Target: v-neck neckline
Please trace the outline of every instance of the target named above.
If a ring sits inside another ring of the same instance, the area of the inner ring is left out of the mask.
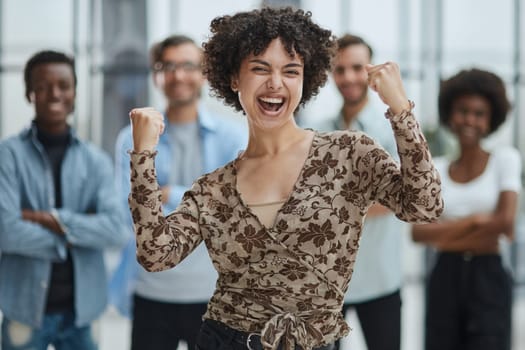
[[[300,181],[303,177],[304,172],[307,165],[311,160],[316,143],[317,144],[319,133],[315,130],[311,130],[314,132],[309,148],[307,155],[295,180],[291,191],[286,198],[279,209],[277,211],[274,218],[273,224],[269,227],[263,224],[259,218],[246,203],[243,199],[241,194],[237,187],[238,173],[238,169],[237,164],[241,157],[237,157],[232,163],[233,171],[233,188],[236,196],[239,202],[249,213],[265,231],[270,231],[274,230],[282,211],[284,207],[286,207],[296,192]]]

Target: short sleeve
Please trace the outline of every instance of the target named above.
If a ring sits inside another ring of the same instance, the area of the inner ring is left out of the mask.
[[[448,182],[448,172],[450,161],[446,156],[440,156],[433,158],[433,159],[435,167],[439,174],[441,179],[442,183],[447,182]]]
[[[511,191],[520,192],[522,187],[521,180],[521,175],[522,167],[520,154],[515,148],[507,147],[498,150],[495,154],[497,158],[498,174],[499,186],[501,191]]]

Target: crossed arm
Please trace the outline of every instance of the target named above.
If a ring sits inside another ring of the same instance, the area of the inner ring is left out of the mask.
[[[46,211],[35,211],[27,209],[23,209],[22,212],[22,219],[28,221],[41,225],[51,231],[59,235],[64,235],[65,233],[55,216],[51,213]]]
[[[499,238],[503,234],[509,239],[514,239],[514,223],[516,214],[518,198],[518,193],[511,191],[505,191],[500,193],[497,206],[493,213],[483,214],[476,214],[459,219],[413,226],[412,231],[412,237],[414,241],[424,243],[432,246],[441,251],[470,251],[474,253],[488,253],[497,251]]]

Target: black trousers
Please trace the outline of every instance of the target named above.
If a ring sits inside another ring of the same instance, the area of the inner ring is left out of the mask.
[[[197,339],[197,344],[195,350],[248,350],[251,348],[253,350],[262,350],[262,344],[261,344],[259,335],[251,335],[248,333],[235,330],[220,322],[213,320],[205,320]],[[334,344],[323,346],[324,347],[314,348],[314,350],[334,350]],[[302,350],[298,345],[295,350]],[[280,345],[277,350],[282,350]],[[250,347],[247,346],[249,342]]]
[[[437,258],[436,264],[429,277],[427,289],[426,328],[426,350],[510,350],[511,332],[512,280],[503,266],[499,255],[472,256],[461,253],[440,253]]]
[[[177,304],[158,302],[135,295],[134,302],[132,326],[131,347],[132,350],[176,350],[181,339],[188,344],[188,349],[192,350],[195,349],[195,341],[202,324],[202,317],[205,312],[207,307],[207,303],[191,304]]]
[[[385,296],[361,303],[351,304],[344,304],[342,313],[345,315],[349,309],[354,308],[358,317],[368,350],[400,350],[401,316],[401,300],[400,289],[395,292]],[[336,343],[336,350],[340,349],[340,339]]]

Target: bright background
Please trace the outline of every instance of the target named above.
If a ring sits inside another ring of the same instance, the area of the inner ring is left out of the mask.
[[[22,71],[25,63],[32,54],[41,49],[52,49],[64,51],[76,56],[78,77],[77,102],[72,121],[82,137],[91,140],[112,154],[117,132],[128,122],[127,113],[132,107],[150,105],[163,108],[163,99],[152,85],[147,66],[148,49],[151,44],[173,33],[183,33],[201,42],[207,38],[209,22],[216,16],[259,7],[262,1],[241,0],[0,0],[0,138],[13,135],[29,124],[33,116],[32,108],[25,99]],[[494,71],[504,79],[514,108],[507,123],[487,141],[487,147],[502,144],[512,144],[525,154],[525,108],[521,102],[525,96],[525,86],[522,77],[525,70],[523,55],[525,48],[525,10],[519,0],[310,0],[276,1],[266,3],[288,3],[312,11],[314,20],[338,34],[349,32],[363,36],[375,49],[375,63],[391,60],[398,62],[401,67],[409,96],[416,102],[416,112],[436,152],[455,149],[446,136],[437,127],[437,92],[440,79],[449,77],[460,69],[474,66]],[[411,242],[406,234],[402,236],[404,251],[403,350],[422,349],[422,284],[424,273],[424,250]],[[522,208],[518,221],[517,241],[510,246],[506,255],[516,278],[515,329],[525,330],[525,222]],[[127,349],[129,322],[117,316],[111,308],[101,322],[102,349]],[[315,100],[302,110],[299,117],[306,121],[334,116],[342,104],[331,80]],[[205,92],[204,99],[211,109],[241,121],[243,117],[235,114]],[[356,337],[346,345],[356,350],[365,349],[356,326]],[[525,337],[515,330],[514,349],[525,349]],[[108,254],[108,266],[114,266],[115,254]]]

